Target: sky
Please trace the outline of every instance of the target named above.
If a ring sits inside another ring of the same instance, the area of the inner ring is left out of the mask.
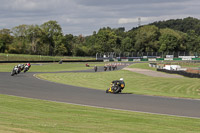
[[[51,20],[56,20],[61,27],[64,34],[83,35],[85,36],[93,34],[94,31],[97,31],[101,28],[106,27],[117,28],[121,27],[125,27],[126,31],[130,30],[134,27],[137,27],[139,23],[138,19],[140,18],[140,24],[143,25],[151,23],[156,21],[160,21],[172,19],[179,19],[188,17],[192,17],[200,19],[200,0],[0,0],[0,29],[6,28],[10,29],[14,27],[22,24],[33,25],[40,25]]]

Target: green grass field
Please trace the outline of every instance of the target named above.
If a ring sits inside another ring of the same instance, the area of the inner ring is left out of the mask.
[[[47,101],[30,99],[26,98],[21,98],[12,96],[0,95],[0,132],[3,133],[84,133],[102,133],[106,132],[113,133],[181,133],[198,133],[200,130],[200,119],[188,118],[171,116],[161,115],[156,115],[144,113],[140,113],[125,111],[107,109],[90,107],[74,105],[62,103],[51,102]]]
[[[30,68],[29,72],[50,72],[67,71],[73,71],[80,70],[93,69],[94,65],[101,66],[105,65],[104,64],[103,62],[101,63],[89,63],[90,67],[86,67],[85,64],[87,63],[65,63],[61,64],[55,63],[44,63],[32,64],[31,68]],[[8,63],[10,64],[6,63],[0,63],[0,72],[11,72],[14,66],[17,65],[19,64],[17,63]]]
[[[62,59],[63,60],[94,60],[97,58],[89,57],[82,57],[66,56],[49,56],[35,55],[19,54],[8,54],[0,53],[0,61],[39,61],[41,60],[45,61],[43,60],[48,61],[58,61]]]

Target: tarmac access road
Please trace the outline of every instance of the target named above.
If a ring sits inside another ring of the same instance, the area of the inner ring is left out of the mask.
[[[152,96],[139,95],[131,94],[112,94],[106,93],[102,90],[97,90],[88,88],[72,86],[68,85],[60,84],[38,79],[32,75],[37,74],[29,72],[19,74],[14,76],[10,76],[10,73],[6,72],[0,72],[0,94],[3,94],[23,97],[61,102],[77,104],[106,108],[110,108],[114,109],[125,110],[140,112],[145,112],[150,113],[171,115],[196,118],[200,118],[200,100],[172,98]],[[93,72],[93,70],[87,70],[87,72]]]

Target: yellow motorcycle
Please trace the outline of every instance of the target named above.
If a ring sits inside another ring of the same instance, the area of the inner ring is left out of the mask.
[[[125,84],[123,80],[114,80],[116,81],[112,81],[110,86],[111,87],[107,89],[106,92],[107,93],[112,93],[116,94],[117,93],[121,93],[124,88],[125,88]]]

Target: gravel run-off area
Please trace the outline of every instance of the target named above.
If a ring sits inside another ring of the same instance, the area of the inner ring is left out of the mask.
[[[157,77],[172,78],[183,78],[183,76],[174,74],[168,74],[161,72],[159,72],[151,70],[144,69],[134,68],[125,68],[122,70],[127,70],[138,73],[143,74],[148,76]]]

